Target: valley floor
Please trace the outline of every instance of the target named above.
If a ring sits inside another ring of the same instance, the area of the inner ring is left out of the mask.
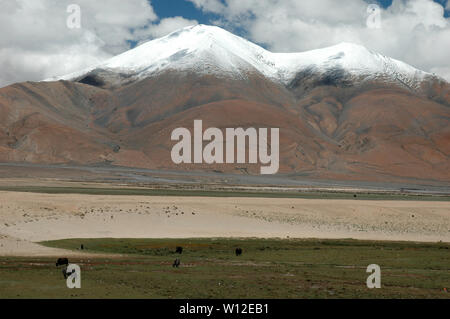
[[[450,274],[449,263],[450,245],[443,243],[425,243],[373,241],[301,239],[228,239],[224,238],[180,239],[90,239],[84,238],[45,242],[46,246],[76,251],[83,242],[84,251],[110,254],[110,257],[100,256],[81,256],[69,257],[70,262],[78,265],[81,270],[81,289],[68,289],[60,267],[55,267],[55,257],[0,257],[0,298],[180,298],[184,299],[209,298],[391,298],[450,298]],[[366,284],[368,276],[367,267],[372,264],[380,265],[381,272],[381,289],[369,289]],[[176,257],[182,262],[178,269],[171,266]],[[176,246],[184,247],[181,255],[176,253]],[[237,257],[234,250],[239,247],[244,251]]]
[[[88,194],[52,194],[0,191],[0,256],[58,256],[63,252],[56,248],[47,248],[35,243],[41,241],[74,238],[209,238],[213,237],[298,238],[348,238],[372,240],[389,240],[431,242],[450,242],[450,201],[336,199],[298,198],[227,197],[183,196],[92,195]],[[76,252],[67,252],[68,255],[76,255]]]

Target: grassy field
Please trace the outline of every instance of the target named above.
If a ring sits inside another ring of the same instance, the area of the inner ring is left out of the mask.
[[[251,197],[274,198],[294,198],[317,199],[342,199],[365,200],[416,200],[439,201],[450,201],[450,196],[442,195],[427,195],[400,193],[381,193],[359,192],[355,194],[351,192],[337,191],[252,191],[230,190],[200,190],[178,189],[127,188],[112,188],[90,187],[67,187],[35,186],[0,186],[0,191],[28,192],[35,193],[60,194],[78,194],[101,195],[131,195],[154,196],[187,196],[210,197]]]
[[[82,289],[67,289],[60,269],[55,268],[55,259],[43,258],[0,257],[0,298],[7,298],[308,298],[450,298],[450,244],[439,243],[382,242],[349,240],[251,239],[70,239],[42,243],[49,246],[76,250],[84,243],[85,251],[120,255],[77,258],[69,260],[81,267]],[[382,289],[367,289],[366,284],[366,267],[373,263],[380,265]],[[181,257],[181,266],[177,269],[171,266],[176,257]],[[243,248],[243,255],[238,257],[233,253],[236,247]],[[182,246],[184,250],[181,256],[175,253],[176,246]]]

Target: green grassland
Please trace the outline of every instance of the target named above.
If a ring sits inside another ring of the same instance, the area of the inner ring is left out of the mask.
[[[0,257],[0,298],[7,298],[450,298],[450,243],[380,242],[376,241],[297,239],[115,239],[72,239],[42,242],[47,246],[77,250],[83,243],[86,252],[104,254],[95,256],[71,258],[70,262],[81,266],[82,289],[67,289],[60,268],[55,268],[55,258],[31,257]],[[381,289],[368,289],[366,285],[366,267],[370,264],[378,264],[381,268]],[[181,258],[181,268],[172,268],[174,258]],[[243,256],[235,256],[234,251],[238,246],[243,249]],[[185,249],[181,255],[175,253],[176,246],[181,246]]]

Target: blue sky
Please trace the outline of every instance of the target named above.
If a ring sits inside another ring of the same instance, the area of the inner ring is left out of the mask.
[[[153,0],[149,2],[151,3],[157,15],[162,18],[169,17],[177,16],[181,16],[188,19],[193,19],[197,21],[202,24],[209,24],[216,19],[217,19],[217,15],[202,12],[200,9],[196,8],[193,3],[185,0]]]

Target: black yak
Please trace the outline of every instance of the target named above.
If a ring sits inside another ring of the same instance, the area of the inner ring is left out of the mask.
[[[182,254],[183,250],[183,248],[179,246],[177,246],[176,249],[176,253],[181,254]]]
[[[56,263],[56,267],[57,267],[61,265],[68,265],[69,263],[68,258],[58,258]]]
[[[67,270],[67,268],[63,268],[62,271],[64,278],[65,279],[69,278],[67,277],[69,276],[75,272],[75,269],[71,270],[73,271],[69,273]]]
[[[180,264],[180,259],[179,258],[175,259],[175,260],[172,266],[178,268]]]
[[[238,256],[242,255],[242,249],[240,248],[236,248],[235,252],[236,256]]]

